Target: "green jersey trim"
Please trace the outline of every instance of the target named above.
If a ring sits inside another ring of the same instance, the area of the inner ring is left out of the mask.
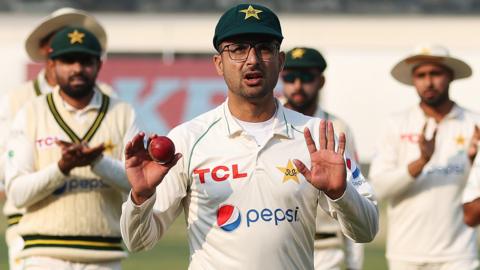
[[[102,103],[99,111],[95,120],[92,125],[89,129],[81,139],[67,124],[63,119],[57,109],[54,103],[53,99],[53,95],[54,94],[50,93],[46,95],[47,103],[52,114],[54,118],[60,127],[67,135],[71,139],[73,143],[89,142],[93,137],[105,117],[107,111],[110,103],[110,98],[106,95],[102,93]]]

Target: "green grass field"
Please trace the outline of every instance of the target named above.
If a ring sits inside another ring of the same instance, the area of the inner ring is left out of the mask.
[[[187,269],[188,263],[188,243],[187,243],[185,226],[183,218],[179,218],[165,236],[153,250],[146,252],[142,252],[130,255],[123,263],[123,270],[164,269]],[[364,270],[382,270],[387,269],[384,257],[384,238],[382,230],[376,240],[372,243],[366,245],[365,254],[365,259]],[[7,251],[4,240],[5,220],[4,216],[0,214],[0,230],[2,233],[0,237],[0,269],[8,269],[7,256]]]

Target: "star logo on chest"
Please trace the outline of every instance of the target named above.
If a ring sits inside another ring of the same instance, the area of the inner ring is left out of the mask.
[[[298,171],[291,160],[288,160],[287,166],[285,167],[283,167],[277,166],[277,169],[281,171],[284,175],[283,179],[283,183],[287,182],[288,181],[293,181],[297,183],[298,185],[299,181],[297,174],[298,176]]]
[[[110,153],[112,153],[114,148],[115,148],[115,146],[111,140],[109,140],[105,142],[104,145],[105,150],[103,151]]]
[[[252,7],[254,6],[248,5],[250,6],[246,9],[241,10],[238,12],[245,13],[245,17],[244,20],[246,20],[251,17],[258,19],[256,20],[260,20],[258,14],[262,12],[262,10],[259,10]]]
[[[465,137],[461,136],[463,135],[458,135],[455,139],[456,144],[459,146],[464,146],[465,144]]]

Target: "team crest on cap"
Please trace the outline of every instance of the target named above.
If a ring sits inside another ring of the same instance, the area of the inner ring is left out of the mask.
[[[296,168],[293,164],[291,160],[289,159],[286,167],[281,167],[277,166],[277,169],[281,171],[284,175],[283,179],[283,183],[284,183],[290,180],[295,182],[298,183],[299,183],[298,174],[298,172]]]
[[[304,49],[300,48],[295,48],[297,49],[294,49],[291,53],[293,59],[298,59],[303,57],[306,51]]]
[[[246,20],[251,17],[256,18],[258,20],[260,20],[260,16],[259,18],[258,14],[264,11],[256,9],[251,5],[248,5],[250,6],[246,9],[241,10],[238,12],[245,13],[245,17],[244,20]]]
[[[78,42],[78,43],[82,44],[83,43],[83,39],[85,35],[84,33],[78,32],[78,30],[74,30],[74,31],[68,34],[68,36],[70,39],[70,44],[74,44]]]
[[[430,49],[426,47],[424,47],[422,48],[420,53],[426,55],[430,55],[431,53]]]

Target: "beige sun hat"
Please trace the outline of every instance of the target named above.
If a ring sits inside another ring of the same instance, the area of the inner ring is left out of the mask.
[[[43,19],[41,23],[32,31],[26,40],[25,45],[26,50],[31,60],[39,62],[44,62],[47,58],[47,56],[42,54],[40,48],[40,41],[53,32],[67,26],[76,26],[84,28],[91,32],[96,36],[100,43],[102,48],[102,52],[106,52],[107,40],[107,36],[104,28],[95,18],[84,11],[71,8],[62,8],[55,11]]]
[[[454,79],[460,79],[469,77],[472,73],[472,70],[468,64],[461,60],[450,56],[448,49],[442,46],[429,44],[427,45],[421,45],[416,47],[411,55],[402,60],[393,67],[391,71],[391,75],[400,82],[409,85],[413,85],[412,80],[412,73],[414,68],[423,63],[436,63],[445,66],[453,71]]]

